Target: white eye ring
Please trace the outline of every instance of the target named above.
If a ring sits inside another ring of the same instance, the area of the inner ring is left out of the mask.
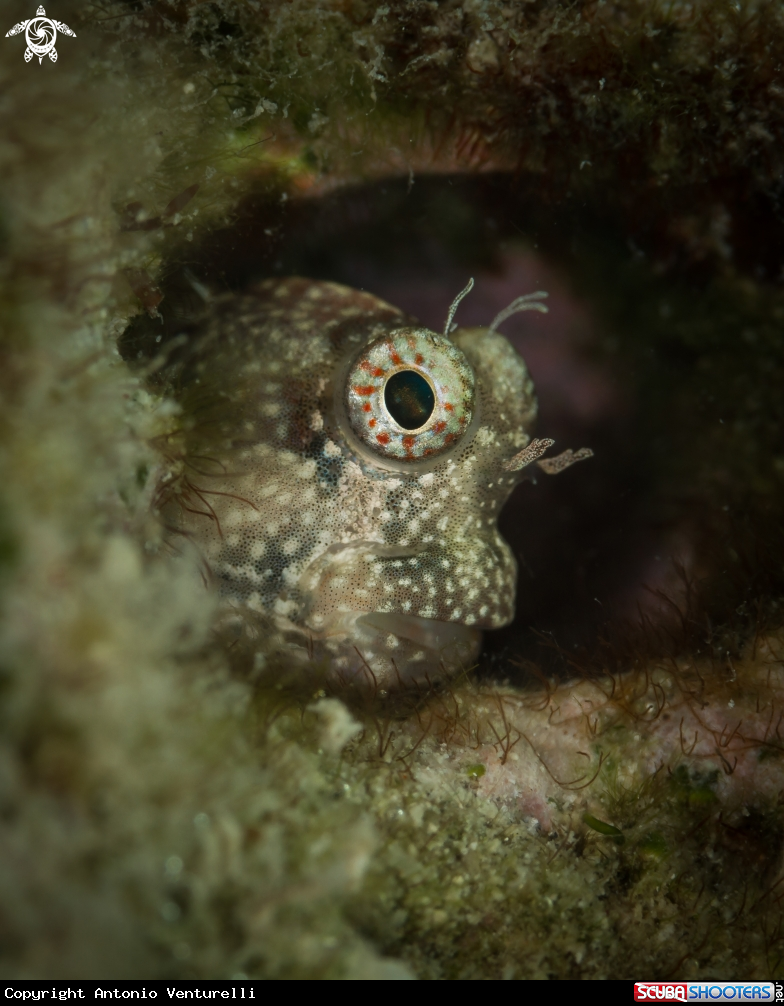
[[[442,453],[461,439],[470,425],[475,411],[475,381],[472,368],[461,351],[447,338],[424,329],[407,328],[398,330],[376,340],[364,348],[351,366],[346,379],[344,402],[351,428],[363,445],[384,458],[404,462],[418,462]],[[408,428],[399,423],[390,410],[387,394],[390,379],[402,372],[412,372],[427,382],[434,399],[432,410],[420,427]]]

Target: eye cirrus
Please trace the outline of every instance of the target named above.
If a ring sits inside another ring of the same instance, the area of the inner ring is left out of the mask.
[[[455,443],[470,425],[474,412],[475,388],[473,371],[462,352],[446,337],[421,329],[403,329],[381,338],[364,348],[349,371],[346,388],[346,404],[350,425],[363,444],[382,457],[402,461],[416,461],[442,453]]]

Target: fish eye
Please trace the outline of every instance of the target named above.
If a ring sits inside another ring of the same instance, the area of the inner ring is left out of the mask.
[[[475,383],[472,368],[463,354],[448,338],[423,329],[402,329],[377,339],[362,350],[351,366],[345,387],[345,404],[351,429],[364,445],[385,458],[402,461],[415,461],[443,453],[457,442],[469,427],[475,410]]]

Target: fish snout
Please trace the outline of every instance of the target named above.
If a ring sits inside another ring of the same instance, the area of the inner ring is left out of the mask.
[[[496,536],[492,541],[476,540],[463,562],[456,561],[454,551],[394,546],[372,541],[357,541],[330,546],[303,573],[299,581],[305,629],[330,661],[333,678],[353,681],[364,678],[383,687],[432,682],[469,670],[479,655],[483,629],[507,624],[513,615],[515,564],[507,545]]]

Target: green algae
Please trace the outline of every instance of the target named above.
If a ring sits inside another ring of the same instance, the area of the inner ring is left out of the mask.
[[[604,821],[598,819],[589,813],[585,813],[582,818],[583,822],[590,828],[599,834],[611,838],[619,844],[623,843],[625,839],[622,831],[614,826]]]

